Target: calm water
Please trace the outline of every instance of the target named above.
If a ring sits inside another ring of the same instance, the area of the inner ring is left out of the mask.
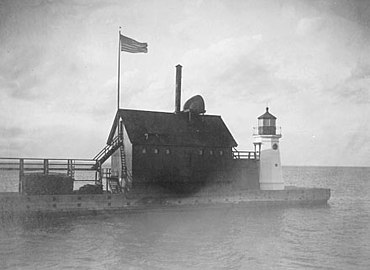
[[[303,207],[284,207],[280,206],[210,209],[183,209],[114,215],[104,215],[83,217],[34,220],[19,222],[3,221],[0,227],[0,269],[240,269],[370,269],[370,168],[300,167],[284,167],[284,177],[287,185],[330,187],[332,191],[332,197],[327,206]],[[16,184],[3,184],[3,187],[16,187]]]

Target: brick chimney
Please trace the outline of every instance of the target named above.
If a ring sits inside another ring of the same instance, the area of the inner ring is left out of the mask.
[[[182,71],[182,67],[179,63],[176,67],[176,83],[175,100],[175,113],[179,113],[181,110],[181,89]]]

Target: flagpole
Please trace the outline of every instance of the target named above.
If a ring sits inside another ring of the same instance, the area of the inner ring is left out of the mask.
[[[117,110],[121,109],[120,108],[120,63],[121,47],[121,27],[119,27],[119,38],[118,55],[118,80],[117,97]]]

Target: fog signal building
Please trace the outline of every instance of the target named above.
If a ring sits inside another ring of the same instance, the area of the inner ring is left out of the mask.
[[[258,158],[255,152],[241,154],[234,149],[238,145],[220,115],[206,115],[205,103],[202,97],[198,95],[191,98],[185,103],[182,110],[180,109],[181,99],[181,66],[177,65],[176,73],[175,112],[159,112],[138,110],[118,109],[108,138],[107,145],[113,145],[117,137],[123,137],[123,146],[112,154],[111,163],[112,174],[122,179],[129,177],[132,181],[132,187],[138,189],[150,186],[160,186],[175,192],[188,192],[197,191],[205,186],[217,183],[221,185],[230,182],[238,188],[259,188],[258,177]]]

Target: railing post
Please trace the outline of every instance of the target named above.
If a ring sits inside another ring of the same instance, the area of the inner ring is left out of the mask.
[[[101,185],[103,185],[103,169],[100,162],[98,161],[96,161],[98,166],[97,167],[96,174],[99,180],[98,180]]]
[[[71,161],[69,158],[67,161],[67,175],[70,176],[72,175],[72,166]]]
[[[46,174],[50,173],[49,172],[49,167],[48,163],[49,165],[48,159],[44,159],[43,169],[43,173]]]
[[[23,194],[24,190],[24,176],[23,178],[24,174],[24,159],[19,159],[19,193]]]
[[[111,177],[106,174],[105,176],[106,184],[106,191],[108,191],[108,178],[109,178]],[[100,172],[101,176],[101,183],[102,181],[103,175],[104,173],[102,167]]]
[[[67,175],[72,177],[73,180],[74,178],[74,170],[73,161],[72,159],[68,159],[67,162]]]

